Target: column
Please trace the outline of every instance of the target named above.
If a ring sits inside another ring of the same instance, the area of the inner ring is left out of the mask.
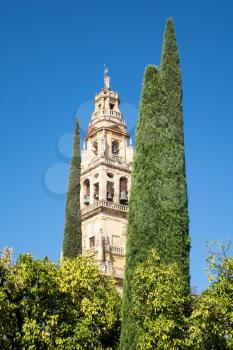
[[[119,180],[120,176],[119,173],[115,173],[114,176],[114,203],[119,204],[119,199],[120,191]]]
[[[101,166],[99,176],[99,200],[106,200],[106,185],[107,187],[106,179],[106,175],[105,168],[104,170]]]
[[[90,183],[90,204],[91,206],[94,202],[94,188],[93,184],[94,184],[93,178],[93,174],[92,173],[89,177]]]

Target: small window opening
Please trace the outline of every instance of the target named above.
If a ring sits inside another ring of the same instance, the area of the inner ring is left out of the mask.
[[[97,202],[99,199],[99,183],[95,183],[94,186],[94,198]]]
[[[122,204],[126,205],[128,201],[128,197],[127,182],[127,178],[125,177],[121,177],[120,180],[120,199],[119,197],[120,204]]]
[[[113,110],[115,105],[112,103],[110,103],[110,110]]]
[[[84,204],[88,206],[90,203],[90,183],[89,179],[86,179],[84,182]]]
[[[118,155],[119,153],[119,142],[117,141],[113,141],[112,144],[112,154],[114,155]]]
[[[109,172],[107,174],[108,177],[113,178],[114,176],[114,174]]]
[[[95,245],[95,236],[91,237],[89,239],[89,244],[90,248],[94,247]]]
[[[114,193],[114,183],[109,181],[107,181],[107,201],[111,202],[113,201]]]

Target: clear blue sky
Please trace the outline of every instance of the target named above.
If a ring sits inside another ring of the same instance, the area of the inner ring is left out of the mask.
[[[229,1],[159,1],[151,0],[137,1],[44,1],[0,1],[0,74],[1,156],[0,247],[12,246],[16,254],[27,251],[39,258],[46,255],[57,262],[59,258],[63,235],[65,200],[64,191],[69,163],[70,145],[70,133],[73,129],[75,113],[78,109],[82,130],[87,127],[90,109],[90,101],[103,85],[103,63],[110,67],[112,89],[119,92],[129,129],[133,128],[136,122],[136,111],[139,101],[144,68],[148,64],[159,64],[163,32],[166,18],[172,16],[175,23],[182,67],[184,98],[184,115],[187,173],[189,198],[190,228],[192,239],[191,264],[192,284],[200,290],[206,287],[206,277],[203,272],[205,251],[204,240],[225,240],[232,237],[233,227],[232,201],[233,197],[233,88],[233,3]]]

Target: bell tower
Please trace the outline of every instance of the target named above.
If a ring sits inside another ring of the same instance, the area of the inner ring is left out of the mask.
[[[128,201],[131,182],[131,176],[133,156],[133,148],[128,135],[126,126],[119,108],[120,102],[118,94],[110,90],[110,79],[108,75],[108,71],[105,67],[104,84],[104,88],[95,96],[94,103],[94,111],[92,114],[84,144],[84,148],[82,152],[81,169],[81,199],[82,239],[82,248],[83,254],[93,254],[103,274],[114,274],[120,285],[124,276],[125,254],[127,223]]]

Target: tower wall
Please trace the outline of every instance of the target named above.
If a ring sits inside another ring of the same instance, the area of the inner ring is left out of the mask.
[[[120,284],[124,276],[125,254],[127,223],[128,201],[130,193],[132,164],[133,158],[133,150],[132,145],[129,145],[129,136],[119,108],[120,102],[118,94],[105,87],[100,93],[96,95],[94,102],[95,106],[86,136],[84,150],[82,151],[81,172],[81,190],[80,194],[82,225],[82,248],[83,254],[88,254],[94,256],[101,270],[105,274],[114,274]]]

